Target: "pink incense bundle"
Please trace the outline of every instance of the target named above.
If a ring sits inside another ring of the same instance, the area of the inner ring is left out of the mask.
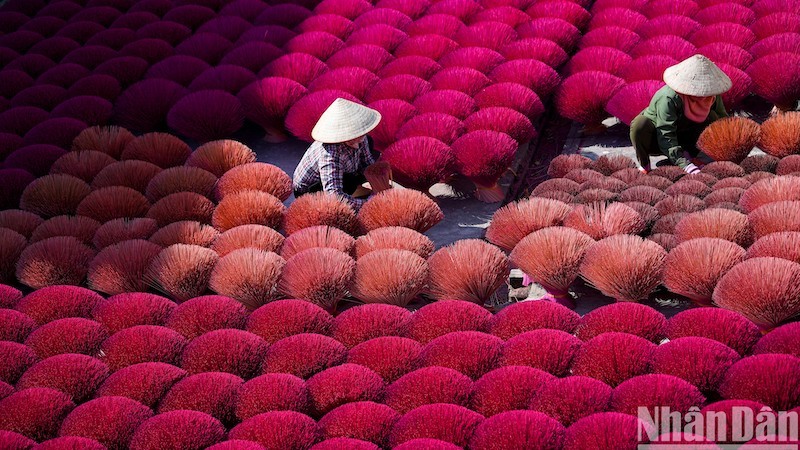
[[[435,250],[433,242],[428,238],[422,234],[412,229],[398,226],[390,226],[377,228],[358,238],[355,243],[354,251],[357,259],[375,250],[388,249],[408,250],[426,259]]]
[[[486,202],[500,202],[504,195],[502,189],[496,184],[511,164],[518,146],[517,142],[505,133],[488,130],[478,130],[466,134],[457,139],[452,146],[458,171],[472,180],[477,185],[476,197],[480,200]]]
[[[734,67],[741,68],[747,67],[753,60],[753,55],[749,52],[733,44],[722,42],[716,42],[704,46],[698,49],[699,52],[718,64],[722,63],[730,65]]]
[[[563,19],[581,29],[585,28],[591,18],[591,15],[580,2],[564,1],[560,1],[548,2],[534,2],[533,6],[527,9],[526,13],[535,19],[540,18],[550,17]]]
[[[299,32],[303,33],[313,31],[321,31],[329,33],[343,40],[344,40],[354,31],[355,27],[354,23],[348,19],[336,14],[317,14],[308,18],[294,28]],[[365,23],[362,26],[370,25]]]
[[[561,225],[564,219],[571,211],[570,206],[559,201],[542,198],[530,198],[510,203],[496,211],[489,226],[486,231],[486,239],[505,250],[511,251],[520,241],[531,233],[543,228]]]
[[[356,231],[356,215],[352,207],[338,195],[322,192],[304,195],[290,205],[283,218],[283,227],[288,236],[305,228],[318,225],[325,225],[337,228],[351,234]]]
[[[562,19],[554,18],[539,18],[527,23],[520,25],[517,30],[521,38],[542,38],[549,39],[557,43],[565,50],[571,50],[581,37],[581,31],[572,24]]]
[[[395,75],[383,79],[377,82],[369,91],[366,96],[365,100],[370,103],[381,100],[388,99],[397,99],[404,100],[410,103],[414,101],[419,96],[426,93],[432,89],[431,83],[413,75]]]
[[[716,161],[732,161],[739,164],[753,149],[759,140],[761,131],[759,124],[750,119],[742,117],[729,117],[715,122],[705,129],[698,140],[697,147]]]
[[[581,49],[592,47],[611,47],[622,51],[626,53],[630,53],[641,39],[637,33],[624,27],[613,25],[595,29],[585,34],[579,42],[577,46]]]
[[[615,201],[619,194],[598,188],[591,188],[589,189],[584,189],[573,198],[573,203],[578,204],[588,204],[598,202],[606,204]]]
[[[557,67],[561,65],[569,59],[567,53],[555,42],[549,39],[541,38],[523,38],[506,45],[499,50],[503,57],[509,60],[533,58],[543,62],[552,67]]]
[[[377,45],[385,49],[390,52],[394,51],[398,45],[408,39],[408,35],[402,31],[388,24],[375,24],[361,27],[351,34],[345,45],[357,45],[362,44]]]
[[[439,35],[448,38],[452,38],[458,30],[464,27],[464,23],[456,16],[454,11],[447,13],[439,13],[432,11],[427,11],[424,17],[419,18],[409,25],[405,31],[411,36],[417,36],[433,34]]]
[[[463,120],[478,109],[477,98],[475,99],[465,93],[455,90],[434,90],[422,95],[415,100],[414,105],[421,113],[444,113],[457,118]],[[488,88],[481,90],[481,92],[485,92]]]
[[[663,73],[666,68],[679,63],[676,59],[672,57],[658,54],[648,54],[643,56],[635,57],[627,68],[623,70],[619,76],[629,83],[647,80],[662,81]]]
[[[732,242],[717,238],[698,238],[681,243],[670,252],[665,261],[664,278],[664,284],[671,291],[687,297],[699,305],[704,306],[710,306],[714,289],[722,276],[737,264],[744,260],[745,252],[743,248]]]
[[[376,2],[377,7],[363,13],[352,22],[357,26],[362,28],[376,24],[384,24],[389,25],[405,32],[412,23],[412,19],[406,11],[411,12],[419,8],[419,3],[424,3],[425,8],[428,5],[427,0],[422,0],[414,5],[414,2],[408,2],[402,5],[392,0],[386,0],[384,3]]]
[[[510,268],[508,261],[504,253],[498,248],[484,241],[475,239],[461,240],[439,250],[428,259],[430,274],[428,293],[440,301],[453,299],[472,302],[482,306],[504,282],[508,275]]]
[[[597,181],[603,179],[604,175],[596,170],[588,169],[574,169],[566,174],[564,178],[574,181],[580,184],[584,183],[591,180]]]
[[[360,67],[354,67],[342,67],[331,70],[321,75],[309,84],[309,91],[314,91],[330,89],[339,89],[349,93],[358,98],[363,100],[367,93],[379,80],[377,76],[368,70]]]
[[[373,192],[379,192],[391,188],[392,172],[390,164],[384,161],[379,161],[366,168],[364,174]]]
[[[398,176],[398,181],[404,186],[425,191],[435,184],[443,180],[452,173],[452,166],[455,159],[451,147],[432,137],[418,136],[399,140],[383,151],[382,158],[392,165],[394,174]]]
[[[467,94],[473,96],[487,86],[491,84],[491,80],[485,75],[478,70],[467,67],[446,67],[431,77],[430,81],[433,89],[442,90],[456,90]]]
[[[738,312],[751,320],[764,330],[769,330],[796,315],[800,306],[800,264],[780,258],[768,257],[757,257],[745,261],[735,266],[720,279],[713,293],[713,302],[721,307]],[[753,277],[755,273],[763,275],[759,277]]]
[[[732,88],[722,94],[723,103],[729,110],[734,109],[738,109],[742,101],[750,95],[753,89],[754,84],[752,78],[745,71],[731,65],[724,63],[718,63],[718,67],[732,80]]]
[[[636,168],[636,163],[629,157],[619,154],[615,155],[611,154],[604,154],[590,164],[590,169],[597,171],[607,176],[610,176],[617,171],[628,168]],[[625,188],[616,188],[619,183],[609,182],[605,179],[602,179],[601,184],[593,187],[605,189],[615,192],[620,192]],[[616,187],[614,188],[609,188],[609,185]]]
[[[788,31],[793,32],[800,32],[800,9],[795,8],[791,11],[777,11],[759,18],[751,25],[751,29],[760,40],[764,39],[776,34]]]
[[[587,169],[592,164],[592,160],[585,156],[577,154],[565,154],[557,156],[551,161],[547,172],[550,177],[554,178],[561,178],[574,169]],[[569,193],[574,194],[578,192],[577,190]]]
[[[381,78],[404,74],[416,76],[424,79],[428,79],[440,70],[442,67],[438,62],[426,56],[415,55],[411,55],[398,58],[386,64],[377,74]]]
[[[287,78],[306,86],[320,75],[328,70],[326,64],[311,55],[303,53],[290,53],[276,59],[268,64],[259,74],[262,76]]]
[[[198,58],[210,64],[218,64],[223,55],[229,51],[232,47],[232,43],[223,37],[214,33],[204,32],[199,32],[186,39],[176,46],[176,54],[181,55],[186,55]]]
[[[274,253],[251,248],[246,248],[233,251],[218,260],[209,278],[209,286],[211,290],[234,299],[246,306],[251,311],[278,297],[277,286],[285,262],[283,258]]]
[[[572,75],[579,72],[590,71],[597,71],[606,72],[617,76],[630,65],[632,58],[625,52],[612,47],[598,46],[584,48],[577,52],[563,68],[562,73],[566,76]]]
[[[651,20],[647,23],[634,30],[644,39],[667,34],[679,36],[685,39],[690,36],[702,26],[698,22],[686,16],[675,14],[665,14]]]
[[[605,108],[608,113],[614,116],[627,125],[648,106],[650,101],[655,93],[665,84],[661,81],[655,80],[644,80],[632,82],[628,84],[617,91],[609,100]]]
[[[800,112],[789,112],[776,115],[764,121],[761,127],[761,133],[758,146],[767,153],[774,157],[782,158],[794,154],[800,153]],[[774,172],[765,168],[757,170],[764,170],[770,172]]]
[[[578,276],[579,268],[586,250],[594,241],[591,237],[580,231],[565,227],[547,227],[530,234],[516,245],[510,256],[511,261],[520,268],[536,282],[544,286],[553,297],[566,299],[568,289]]]
[[[491,21],[504,23],[513,27],[530,21],[530,16],[526,14],[522,11],[528,2],[527,0],[512,2],[501,1],[496,4],[489,4],[485,2],[483,4],[486,9],[477,13],[470,18],[471,23],[475,23]],[[519,3],[518,7],[513,6],[514,3]]]
[[[646,224],[635,210],[622,203],[592,202],[587,205],[576,206],[564,219],[564,226],[575,229],[587,234],[597,240],[605,238],[609,236],[623,234],[637,234],[644,230]]]
[[[624,80],[606,72],[594,71],[583,71],[570,76],[561,84],[555,94],[555,104],[558,111],[563,116],[579,122],[585,125],[584,132],[594,132],[605,129],[601,121],[606,118],[605,107],[614,94],[625,84]]]
[[[648,21],[647,17],[632,9],[627,5],[616,5],[599,8],[597,2],[592,8],[592,17],[587,27],[587,31],[608,26],[619,26],[627,28],[631,30],[635,30],[640,26]]]
[[[325,64],[331,69],[351,66],[364,68],[375,73],[385,66],[389,61],[393,59],[392,55],[383,48],[376,45],[364,44],[346,47],[340,50],[328,59]]]
[[[580,269],[581,276],[603,293],[620,301],[639,301],[647,298],[657,286],[661,283],[664,261],[667,255],[666,251],[656,243],[637,236],[621,234],[608,237],[590,246],[586,253]]]
[[[760,40],[748,49],[753,58],[757,59],[770,54],[778,52],[791,52],[797,49],[800,44],[800,32],[790,32],[786,33],[779,33]]]
[[[302,34],[299,34],[291,39],[282,48],[288,53],[304,53],[313,56],[321,61],[325,61],[338,51],[344,48],[344,42],[340,39],[332,34],[321,31],[309,31]]]
[[[515,30],[510,26],[500,22],[486,21],[477,23],[461,29],[455,34],[454,39],[457,43],[463,47],[479,47],[488,48],[496,51],[505,45],[516,40],[518,36]]]
[[[302,84],[288,78],[276,77],[267,77],[251,83],[239,92],[238,96],[247,118],[260,125],[266,130],[269,139],[285,139],[285,131],[283,131],[283,119],[291,106],[308,92]]]
[[[126,89],[119,97],[114,106],[114,122],[120,125],[135,131],[150,131],[166,128],[167,115],[172,106],[185,95],[185,89],[179,84],[162,78],[153,78],[141,81]]]
[[[449,14],[466,23],[467,19],[475,14],[482,9],[481,4],[471,0],[442,0],[431,5],[426,12],[426,14]]]
[[[520,59],[506,62],[496,67],[489,75],[492,80],[496,82],[513,82],[521,84],[531,89],[541,97],[546,97],[555,90],[558,86],[561,79],[558,73],[552,68],[543,62],[533,59]]]
[[[392,226],[399,226],[409,228],[423,233],[434,226],[445,217],[438,205],[427,195],[411,189],[389,189],[371,197],[360,209],[358,215],[358,220],[362,229],[367,232],[383,227]]]
[[[796,201],[779,201],[770,203],[757,208],[747,216],[753,228],[756,238],[760,238],[774,233],[786,231],[800,231],[800,210],[798,210],[800,202]]]
[[[452,145],[455,140],[464,133],[466,129],[463,122],[454,116],[445,113],[435,112],[423,113],[412,118],[397,130],[396,137],[399,140],[412,137],[432,137],[448,145]]]
[[[322,14],[326,13],[331,14],[336,14],[352,20],[372,8],[371,4],[365,1],[324,0],[312,9],[315,14]]]
[[[720,22],[727,22],[736,23],[744,26],[748,26],[755,20],[756,15],[752,9],[745,4],[741,4],[734,2],[720,2],[713,5],[704,6],[693,18],[703,25],[708,25]]]
[[[754,84],[753,91],[765,99],[775,104],[780,111],[791,111],[800,97],[800,59],[800,53],[778,52],[759,58],[748,67],[747,72]],[[785,69],[778,71],[773,69],[780,66]]]
[[[280,292],[290,298],[296,298],[309,301],[331,312],[335,311],[338,302],[347,292],[350,287],[355,268],[355,263],[349,255],[332,248],[311,248],[299,253],[288,260],[285,265],[278,286]]]
[[[429,270],[425,259],[407,250],[387,249],[373,251],[359,258],[356,264],[351,292],[352,296],[366,303],[383,303],[404,307],[424,289],[428,281]]]
[[[425,56],[435,60],[437,60],[446,54],[458,48],[458,44],[452,40],[444,36],[433,34],[424,34],[411,37],[399,45],[395,51],[395,56],[398,57],[413,55]]]
[[[511,82],[495,83],[481,90],[474,98],[478,108],[499,107],[506,107],[518,111],[533,121],[542,115],[545,109],[541,100],[537,94],[529,88],[520,84]]]
[[[206,292],[209,279],[214,268],[219,259],[218,255],[212,250],[200,246],[180,244],[175,244],[163,250],[153,258],[143,280],[157,290],[178,301],[185,301],[191,298],[199,296]]]
[[[747,189],[740,199],[739,206],[743,208],[746,213],[752,212],[761,206],[775,202],[800,200],[800,192],[797,187],[800,186],[800,178],[789,176],[780,176],[767,178],[754,183],[751,187]]]
[[[369,107],[376,110],[381,113],[382,118],[379,124],[369,135],[374,139],[376,150],[381,151],[388,147],[395,142],[397,131],[409,120],[418,114],[418,110],[412,105],[404,100],[394,99],[386,99],[369,103]]]
[[[684,60],[696,52],[696,46],[690,42],[678,36],[670,35],[664,35],[640,41],[631,52],[631,56],[634,58],[650,55],[664,55],[672,58],[678,61]]]
[[[522,144],[530,141],[538,135],[530,119],[517,111],[506,107],[487,107],[479,110],[468,117],[464,122],[469,132],[480,130],[491,130],[505,133],[515,139],[518,143]]]
[[[746,215],[735,211],[716,207],[687,215],[676,224],[674,233],[680,242],[683,242],[699,238],[716,238],[728,240],[746,248],[753,242],[754,234],[752,226]]]
[[[245,117],[244,111],[238,98],[227,92],[220,90],[202,90],[183,97],[168,111],[167,120],[170,127],[179,133],[199,142],[206,142],[231,136],[243,126]]]
[[[127,292],[140,292],[148,290],[144,278],[152,261],[162,250],[162,246],[143,240],[128,240],[106,247],[91,261],[87,277],[89,286],[94,290],[112,295]]]

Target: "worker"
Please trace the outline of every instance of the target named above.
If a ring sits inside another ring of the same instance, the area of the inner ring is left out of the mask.
[[[376,163],[372,151],[372,140],[366,135],[380,123],[381,116],[378,111],[342,98],[337,98],[324,112],[312,130],[313,144],[308,148],[294,172],[293,181],[294,196],[298,197],[304,194],[322,191],[340,196],[356,210],[362,206],[370,192],[380,190],[389,185],[388,181],[372,180],[372,190],[361,187],[371,175],[378,173],[385,177],[389,177],[386,163]]]
[[[666,69],[663,76],[666,85],[656,92],[645,110],[631,122],[630,138],[642,169],[647,173],[651,170],[649,155],[665,155],[671,164],[681,167],[689,174],[699,172],[704,162],[710,162],[707,156],[700,153],[696,144],[701,133],[709,124],[720,118],[728,117],[720,94],[729,90],[732,85],[730,78],[709,59],[701,55],[695,55]]]

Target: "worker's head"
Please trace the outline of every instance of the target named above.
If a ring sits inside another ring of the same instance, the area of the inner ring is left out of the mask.
[[[364,138],[366,134],[373,130],[380,122],[381,116],[378,111],[342,98],[337,98],[324,112],[312,130],[312,137],[317,141],[330,144],[337,143],[345,143],[350,146],[357,147]]]
[[[706,57],[698,54],[666,69],[663,76],[665,83],[677,93],[707,101],[709,97],[713,103],[714,97],[728,91],[732,85],[730,78],[710,60]]]

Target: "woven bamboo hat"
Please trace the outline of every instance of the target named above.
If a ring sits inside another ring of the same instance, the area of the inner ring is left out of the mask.
[[[730,78],[710,60],[706,56],[697,54],[673,66],[667,68],[664,72],[663,79],[668,86],[678,93],[698,97],[716,96],[729,90],[732,85]]]
[[[312,130],[312,137],[317,141],[324,143],[342,143],[363,136],[375,128],[381,120],[381,116],[378,111],[342,98],[337,98],[324,112]]]

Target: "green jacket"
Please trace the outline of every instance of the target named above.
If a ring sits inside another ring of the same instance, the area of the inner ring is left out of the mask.
[[[679,94],[668,86],[664,86],[655,93],[649,105],[642,113],[647,118],[655,125],[657,141],[662,153],[666,154],[671,162],[681,167],[685,167],[689,162],[683,155],[683,150],[678,140],[677,129],[678,121],[683,118],[683,102]],[[712,116],[719,118],[728,116],[720,95],[718,95],[712,107]]]

